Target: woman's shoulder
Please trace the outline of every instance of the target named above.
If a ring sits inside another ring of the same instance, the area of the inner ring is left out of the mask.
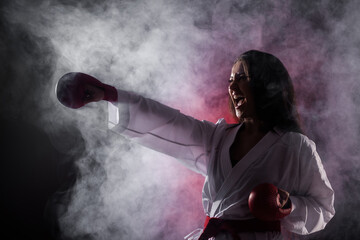
[[[236,131],[237,127],[241,124],[237,123],[233,124],[231,123],[227,123],[225,119],[221,118],[215,124],[215,130],[214,132],[217,137],[219,137],[223,135],[227,135],[234,131]]]
[[[311,151],[316,151],[316,146],[314,142],[309,137],[302,133],[290,131],[286,131],[288,132],[284,132],[281,138],[281,142],[287,145],[292,146],[298,148],[307,148],[313,150]]]
[[[240,123],[227,123],[225,119],[224,118],[220,118],[215,124],[218,128],[223,128],[221,129],[227,130],[232,129],[240,125]]]

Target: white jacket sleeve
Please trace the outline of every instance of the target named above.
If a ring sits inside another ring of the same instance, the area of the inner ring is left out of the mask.
[[[115,114],[120,114],[120,121],[112,126],[111,130],[122,134],[145,146],[157,151],[167,154],[180,160],[184,165],[197,172],[206,175],[207,163],[207,156],[212,135],[215,131],[216,125],[210,122],[197,120],[189,116],[184,115],[178,110],[171,108],[153,100],[145,98],[134,93],[118,90],[118,103],[112,103],[116,106],[115,110],[110,110],[109,115],[114,115],[113,111],[117,111]]]
[[[322,230],[335,214],[334,203],[334,192],[328,179],[320,158],[316,150],[315,144],[311,141],[307,139],[307,140],[300,149],[300,173],[301,179],[300,179],[297,193],[291,193],[290,198],[292,202],[292,212],[282,220],[282,225],[287,231],[302,235],[313,233]]]

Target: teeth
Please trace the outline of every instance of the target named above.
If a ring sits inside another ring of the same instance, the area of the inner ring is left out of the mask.
[[[235,95],[232,97],[236,100],[240,98],[245,98],[243,96],[239,95]]]
[[[243,97],[241,97],[240,100],[237,101],[236,106],[236,107],[240,107],[241,105],[245,103],[245,98]]]

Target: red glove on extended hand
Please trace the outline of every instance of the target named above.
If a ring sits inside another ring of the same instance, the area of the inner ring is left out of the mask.
[[[90,102],[94,101],[91,97],[92,92],[91,89],[97,88],[103,91],[104,95],[103,100],[105,100],[113,102],[117,101],[117,92],[115,88],[109,85],[105,84],[101,82],[97,79],[89,75],[83,73],[77,72],[71,72],[62,76],[59,80],[56,87],[56,94],[58,99],[61,103],[67,107],[76,109],[81,107]]]
[[[271,221],[278,220],[290,214],[292,207],[289,195],[286,191],[279,189],[272,184],[267,183],[263,183],[255,187],[252,191],[249,196],[248,203],[250,210],[255,217],[261,220],[267,221]]]

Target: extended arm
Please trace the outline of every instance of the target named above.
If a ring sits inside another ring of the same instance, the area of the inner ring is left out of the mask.
[[[125,135],[139,143],[150,148],[177,158],[184,164],[191,169],[206,176],[208,146],[210,146],[211,138],[216,128],[216,124],[205,121],[200,121],[185,115],[176,110],[150,99],[148,99],[134,93],[116,89],[110,85],[104,84],[94,77],[81,73],[67,73],[59,81],[56,88],[56,93],[59,100],[63,105],[72,108],[79,108],[90,102],[105,100],[109,101],[111,105],[109,113],[109,120],[113,120],[111,130]]]
[[[111,129],[126,136],[143,145],[181,160],[182,163],[191,169],[204,175],[206,175],[207,158],[208,148],[210,144],[212,135],[215,130],[216,124],[210,122],[197,120],[189,116],[184,115],[179,111],[164,105],[151,99],[145,98],[134,93],[118,90],[118,100],[114,105],[118,107],[112,111],[117,111],[121,110],[122,114],[127,113],[128,115]],[[115,115],[110,112],[109,114]]]

